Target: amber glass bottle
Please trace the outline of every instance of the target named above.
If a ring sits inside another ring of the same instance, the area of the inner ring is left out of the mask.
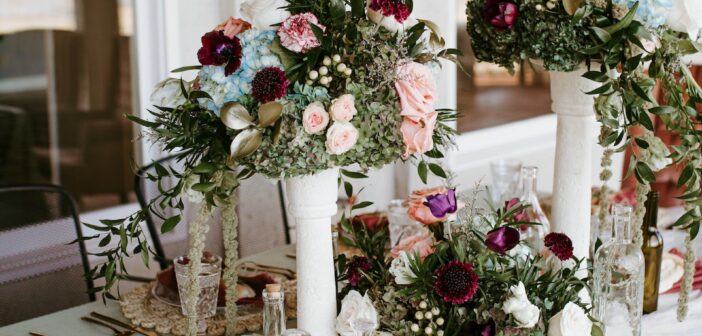
[[[646,211],[642,226],[643,234],[643,241],[642,250],[645,260],[644,297],[643,313],[651,313],[657,310],[658,302],[661,263],[663,248],[663,239],[657,227],[657,221],[659,193],[655,191],[651,191],[648,195],[645,205]]]

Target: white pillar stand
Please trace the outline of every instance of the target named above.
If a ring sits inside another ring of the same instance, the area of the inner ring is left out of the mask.
[[[574,248],[574,255],[579,258],[588,257],[589,251],[591,212],[592,162],[593,146],[596,142],[596,138],[594,106],[594,97],[585,93],[599,87],[597,83],[581,77],[586,70],[584,66],[573,72],[550,72],[552,109],[557,115],[557,135],[552,215],[553,231],[567,234],[573,242]]]
[[[290,212],[296,221],[297,239],[297,267],[298,279],[297,314],[298,328],[306,331],[315,336],[335,336],[336,300],[336,293],[331,230],[331,219],[337,212],[338,184],[339,168],[332,168],[313,175],[293,178],[286,180],[286,187]]]

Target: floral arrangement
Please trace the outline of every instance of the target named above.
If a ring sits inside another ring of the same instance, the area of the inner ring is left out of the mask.
[[[344,242],[360,249],[363,254],[350,257],[341,254],[338,259],[339,279],[346,284],[341,291],[342,307],[337,319],[337,332],[342,335],[354,335],[356,325],[369,325],[381,335],[478,335],[482,336],[505,335],[601,335],[601,330],[589,314],[587,303],[581,301],[579,293],[587,288],[587,279],[580,276],[586,272],[586,261],[573,257],[573,246],[569,237],[558,232],[546,235],[542,251],[523,240],[519,228],[523,225],[540,225],[523,220],[526,207],[514,199],[498,210],[479,209],[474,195],[459,201],[454,189],[441,187],[417,191],[410,198],[409,215],[420,220],[426,228],[417,234],[403,239],[398,245],[388,249],[389,241],[387,230],[355,226],[352,221],[342,218],[341,227],[351,237]],[[429,214],[433,217],[416,217]]]
[[[436,74],[440,67],[439,58],[454,60],[458,50],[446,49],[435,23],[412,17],[412,0],[248,0],[241,7],[242,18],[230,18],[202,36],[197,56],[200,64],[177,69],[173,72],[198,71],[193,81],[169,78],[158,84],[152,96],[154,107],[149,118],[127,117],[148,129],[144,135],[165,151],[176,153],[182,168],[155,166],[155,173],[145,176],[159,185],[160,195],[145,209],[125,218],[104,221],[91,227],[99,231],[100,246],[106,249],[99,254],[108,260],[87,274],[93,279],[104,278],[106,283],[100,289],[105,297],[114,298],[110,290],[118,279],[117,273],[126,273],[122,259],[138,253],[148,264],[150,249],[140,225],[150,211],[164,220],[161,230],[164,234],[180,223],[185,199],[201,205],[189,230],[191,242],[190,260],[199,260],[214,208],[221,208],[226,250],[224,279],[229,289],[237,283],[234,267],[237,257],[236,189],[240,181],[256,173],[275,179],[310,175],[330,168],[358,164],[362,170],[382,166],[400,159],[418,162],[419,176],[426,181],[429,172],[445,177],[443,169],[431,160],[443,157],[442,150],[452,144],[453,129],[443,123],[455,119],[455,112],[434,108],[437,101]],[[198,263],[193,262],[185,303],[194,307],[197,290]],[[228,330],[232,330],[236,314],[235,300],[229,296],[227,310]],[[364,173],[341,170],[346,178],[364,177]],[[195,333],[195,317],[189,320],[190,332]],[[165,179],[176,180],[175,185],[166,188]],[[167,215],[168,208],[175,209],[176,215]]]
[[[468,0],[468,28],[478,60],[496,63],[510,70],[514,70],[514,64],[538,60],[548,71],[572,71],[582,67],[587,67],[584,77],[601,85],[587,94],[596,96],[595,110],[601,126],[600,143],[605,149],[601,166],[602,194],[610,193],[604,185],[611,177],[611,155],[632,145],[636,149],[627,172],[633,174],[639,182],[636,192],[636,221],[641,224],[645,210],[643,206],[656,172],[672,164],[679,166],[682,172],[677,184],[686,190],[678,197],[686,202],[686,212],[674,225],[688,231],[685,284],[679,302],[678,319],[682,320],[686,314],[687,297],[692,284],[695,257],[691,242],[698,234],[702,218],[700,187],[702,160],[700,124],[702,117],[696,110],[696,104],[702,102],[702,90],[691,75],[684,56],[702,51],[702,45],[696,42],[702,25],[702,2],[693,0]],[[658,116],[667,130],[682,140],[680,144],[669,148],[653,134],[654,126],[650,115]],[[600,208],[600,223],[607,221],[608,197],[601,197],[606,202]],[[664,93],[662,101],[657,101],[652,92],[657,83]],[[630,128],[643,128],[642,136],[628,136]],[[642,243],[640,231],[635,238],[637,243]]]

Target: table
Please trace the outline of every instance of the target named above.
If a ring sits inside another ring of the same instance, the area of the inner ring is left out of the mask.
[[[99,299],[98,301],[89,303],[14,324],[0,328],[0,336],[27,336],[31,332],[36,332],[48,336],[52,336],[113,335],[110,329],[80,320],[80,316],[87,316],[93,311],[112,317],[125,322],[129,322],[122,314],[119,304],[113,301],[107,301],[106,305]],[[241,263],[249,261],[264,265],[295,270],[295,259],[286,256],[286,254],[294,250],[294,246],[286,245],[240,259]]]

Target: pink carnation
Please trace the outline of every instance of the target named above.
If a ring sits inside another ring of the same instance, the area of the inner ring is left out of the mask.
[[[318,27],[323,31],[327,30],[325,26],[321,25],[315,15],[309,12],[291,16],[284,21],[278,30],[278,35],[280,38],[282,45],[289,50],[299,53],[305,53],[312,49],[318,47],[322,44],[317,38],[312,29],[311,24]]]

